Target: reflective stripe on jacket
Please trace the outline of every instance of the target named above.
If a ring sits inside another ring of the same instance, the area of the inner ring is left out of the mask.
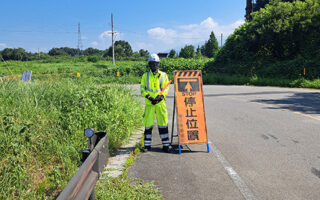
[[[169,81],[167,74],[164,72],[159,71],[156,75],[152,75],[154,74],[150,71],[145,73],[144,73],[141,80],[140,91],[142,96],[145,97],[148,93],[150,96],[155,98],[162,90]],[[162,94],[165,98],[167,95],[169,90],[169,86]],[[147,99],[145,99],[147,105],[152,105],[151,101]],[[158,104],[160,104],[164,103],[164,101],[162,101]]]

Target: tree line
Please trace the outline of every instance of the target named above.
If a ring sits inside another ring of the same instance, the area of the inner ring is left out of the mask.
[[[259,11],[262,8],[266,8],[264,7],[272,1],[273,0],[269,1],[271,0],[257,0],[254,2],[251,0],[247,0],[246,16],[245,14],[246,19],[250,21],[252,18],[252,16],[250,14],[253,12]],[[288,2],[292,3],[296,0],[277,0],[283,2]],[[305,0],[301,0],[299,1],[303,1]]]
[[[199,46],[195,49],[196,48],[192,45],[186,45],[180,50],[179,54],[173,49],[171,49],[168,55],[169,58],[179,57],[186,58],[196,58],[205,57],[212,58],[216,56],[219,50],[218,42],[213,31],[210,34],[209,38],[201,47]]]
[[[16,60],[25,61],[43,59],[47,59],[52,57],[85,56],[89,56],[87,60],[95,62],[102,58],[108,60],[112,60],[112,46],[104,50],[100,50],[95,48],[89,48],[82,50],[75,48],[66,47],[54,48],[50,49],[48,53],[41,52],[35,53],[28,52],[22,48],[6,48],[0,52],[0,56],[4,60]],[[194,45],[186,45],[182,48],[178,54],[174,49],[171,49],[168,55],[169,58],[181,57],[184,58],[192,58],[207,57],[211,58],[216,56],[219,50],[218,42],[215,36],[214,32],[211,32],[209,38],[201,47],[199,46],[195,49]],[[115,58],[118,60],[147,60],[149,54],[148,50],[141,49],[138,51],[134,52],[129,42],[123,40],[119,40],[114,42],[114,48]]]
[[[218,73],[235,74],[264,77],[276,77],[293,79],[305,77],[309,79],[320,78],[320,0],[312,0],[285,2],[278,0],[271,0],[269,4],[265,4],[264,7],[251,14],[252,20],[248,21],[237,29],[228,38],[225,44],[218,53],[215,60],[209,65],[207,70]]]
[[[26,61],[42,59],[47,59],[53,57],[59,57],[88,56],[88,61],[96,61],[102,58],[107,59],[112,59],[112,46],[105,50],[101,50],[94,48],[89,48],[82,50],[75,48],[66,47],[54,48],[50,49],[48,53],[40,52],[36,53],[28,52],[22,48],[6,48],[0,51],[0,56],[4,60],[13,60]],[[120,40],[115,42],[114,46],[115,56],[117,60],[146,60],[150,54],[147,50],[141,49],[135,53],[132,49],[131,46],[128,42],[123,40]]]

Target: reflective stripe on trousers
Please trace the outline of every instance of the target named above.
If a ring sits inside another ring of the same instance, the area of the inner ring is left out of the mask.
[[[159,131],[159,134],[162,141],[163,146],[169,146],[169,139],[168,130],[168,126],[162,128],[160,127],[158,127]]]
[[[168,129],[168,125],[164,126],[159,126],[158,128],[160,137],[162,141],[163,146],[168,146],[170,145],[169,140]],[[144,146],[151,146],[152,140],[152,127],[147,127],[145,128],[144,137]]]
[[[149,127],[147,127],[145,128],[144,137],[144,144],[145,148],[147,146],[151,146],[152,140],[152,132],[153,126]]]

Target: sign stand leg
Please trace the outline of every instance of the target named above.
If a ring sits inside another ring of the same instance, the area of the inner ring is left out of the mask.
[[[175,100],[175,96],[174,94],[174,98],[173,111],[172,123],[171,138],[171,146],[172,146],[174,134],[174,128],[175,114],[175,109],[176,105],[175,107],[176,103]]]
[[[207,144],[207,151],[209,154],[210,151],[209,144]]]
[[[179,143],[178,147],[179,145],[179,154],[181,154],[181,145]]]

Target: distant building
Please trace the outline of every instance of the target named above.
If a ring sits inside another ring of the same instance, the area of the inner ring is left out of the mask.
[[[168,53],[160,53],[156,54],[158,55],[160,59],[163,59],[168,57]]]

